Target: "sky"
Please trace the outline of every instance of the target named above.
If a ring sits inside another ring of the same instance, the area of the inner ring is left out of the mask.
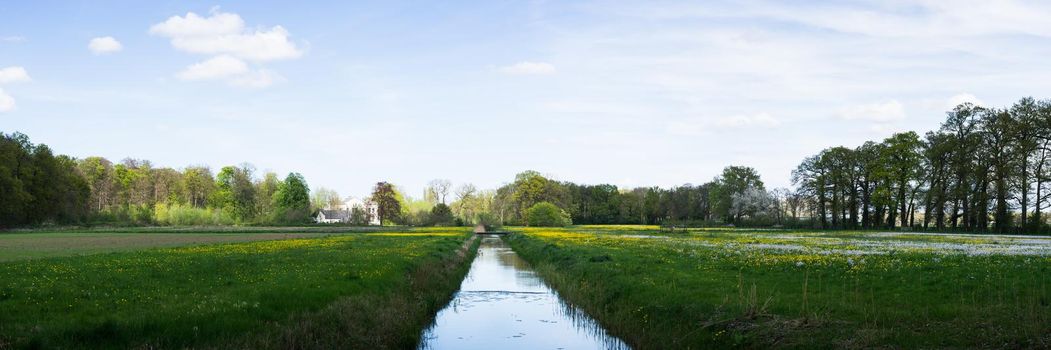
[[[1051,3],[1039,1],[538,1],[410,1],[0,1],[0,133],[19,131],[70,156],[149,159],[156,166],[210,165],[213,169],[248,162],[260,171],[301,172],[312,188],[327,187],[343,195],[364,196],[377,181],[392,181],[413,196],[436,177],[493,189],[525,170],[535,170],[558,179],[583,183],[665,187],[710,181],[728,164],[756,167],[769,187],[790,186],[790,173],[805,157],[831,146],[854,146],[902,131],[924,132],[937,128],[950,107],[962,101],[1003,108],[1024,96],[1051,98]]]

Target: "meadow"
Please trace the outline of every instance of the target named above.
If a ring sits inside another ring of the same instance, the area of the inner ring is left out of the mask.
[[[36,243],[29,237],[3,235],[0,239],[0,279],[0,348],[326,348],[336,346],[362,348],[412,348],[418,342],[420,333],[456,290],[474,254],[466,228],[335,234],[330,235],[282,233],[185,234],[180,238],[161,233],[41,233]],[[36,253],[19,256],[10,253],[28,245],[36,248]],[[84,238],[95,245],[70,244]],[[217,243],[228,239],[240,242]]]
[[[800,231],[729,229],[692,229],[687,233],[660,233],[656,226],[580,226],[564,229],[523,228],[507,239],[519,255],[528,260],[565,300],[584,309],[607,329],[638,349],[735,347],[764,348],[1051,348],[1051,238],[1035,236],[956,235],[920,234],[901,232]]]

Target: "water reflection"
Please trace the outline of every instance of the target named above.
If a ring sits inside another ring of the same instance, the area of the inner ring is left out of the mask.
[[[578,309],[563,302],[556,293],[545,284],[527,264],[496,236],[485,236],[482,241],[477,256],[453,301],[437,314],[435,324],[425,331],[420,349],[630,349],[621,340],[611,336],[592,319]]]

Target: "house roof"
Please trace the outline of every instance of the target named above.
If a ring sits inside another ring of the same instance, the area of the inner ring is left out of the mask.
[[[350,212],[343,210],[321,210],[321,212],[325,217],[327,219],[339,219],[341,220],[350,218]]]

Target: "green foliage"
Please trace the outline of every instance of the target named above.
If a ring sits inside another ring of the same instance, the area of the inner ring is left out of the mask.
[[[277,189],[273,196],[274,222],[285,224],[304,223],[309,222],[311,217],[309,188],[304,178],[299,173],[290,173],[283,182],[279,184]]]
[[[713,210],[713,214],[718,218],[722,218],[728,222],[736,222],[740,217],[731,213],[731,209],[733,205],[733,196],[743,194],[748,188],[756,188],[760,190],[764,190],[764,185],[758,173],[754,168],[742,166],[727,166],[723,171],[720,177],[715,180],[711,188],[711,194]]]
[[[376,203],[378,208],[378,215],[381,222],[385,224],[398,222],[402,212],[400,197],[396,192],[393,185],[387,182],[379,182],[374,187],[372,195],[372,201]]]
[[[65,156],[55,156],[46,145],[33,145],[27,136],[19,133],[9,134],[0,133],[0,228],[53,223],[76,223],[87,217],[89,201],[91,196],[89,184],[78,172],[76,162]]]
[[[432,226],[453,226],[457,223],[449,206],[443,203],[437,203],[432,209],[429,216],[429,224]]]
[[[153,217],[156,223],[161,225],[180,226],[200,226],[231,225],[235,223],[234,219],[221,210],[209,208],[199,208],[182,204],[176,204],[168,205],[163,203],[155,205]]]
[[[571,225],[572,221],[568,213],[552,203],[546,202],[540,202],[529,208],[526,213],[526,221],[529,226],[538,227],[561,227]]]
[[[253,169],[247,164],[240,167],[228,166],[222,168],[216,178],[216,188],[210,201],[214,207],[220,208],[240,222],[250,222],[256,216],[256,192],[252,182],[252,175]]]

